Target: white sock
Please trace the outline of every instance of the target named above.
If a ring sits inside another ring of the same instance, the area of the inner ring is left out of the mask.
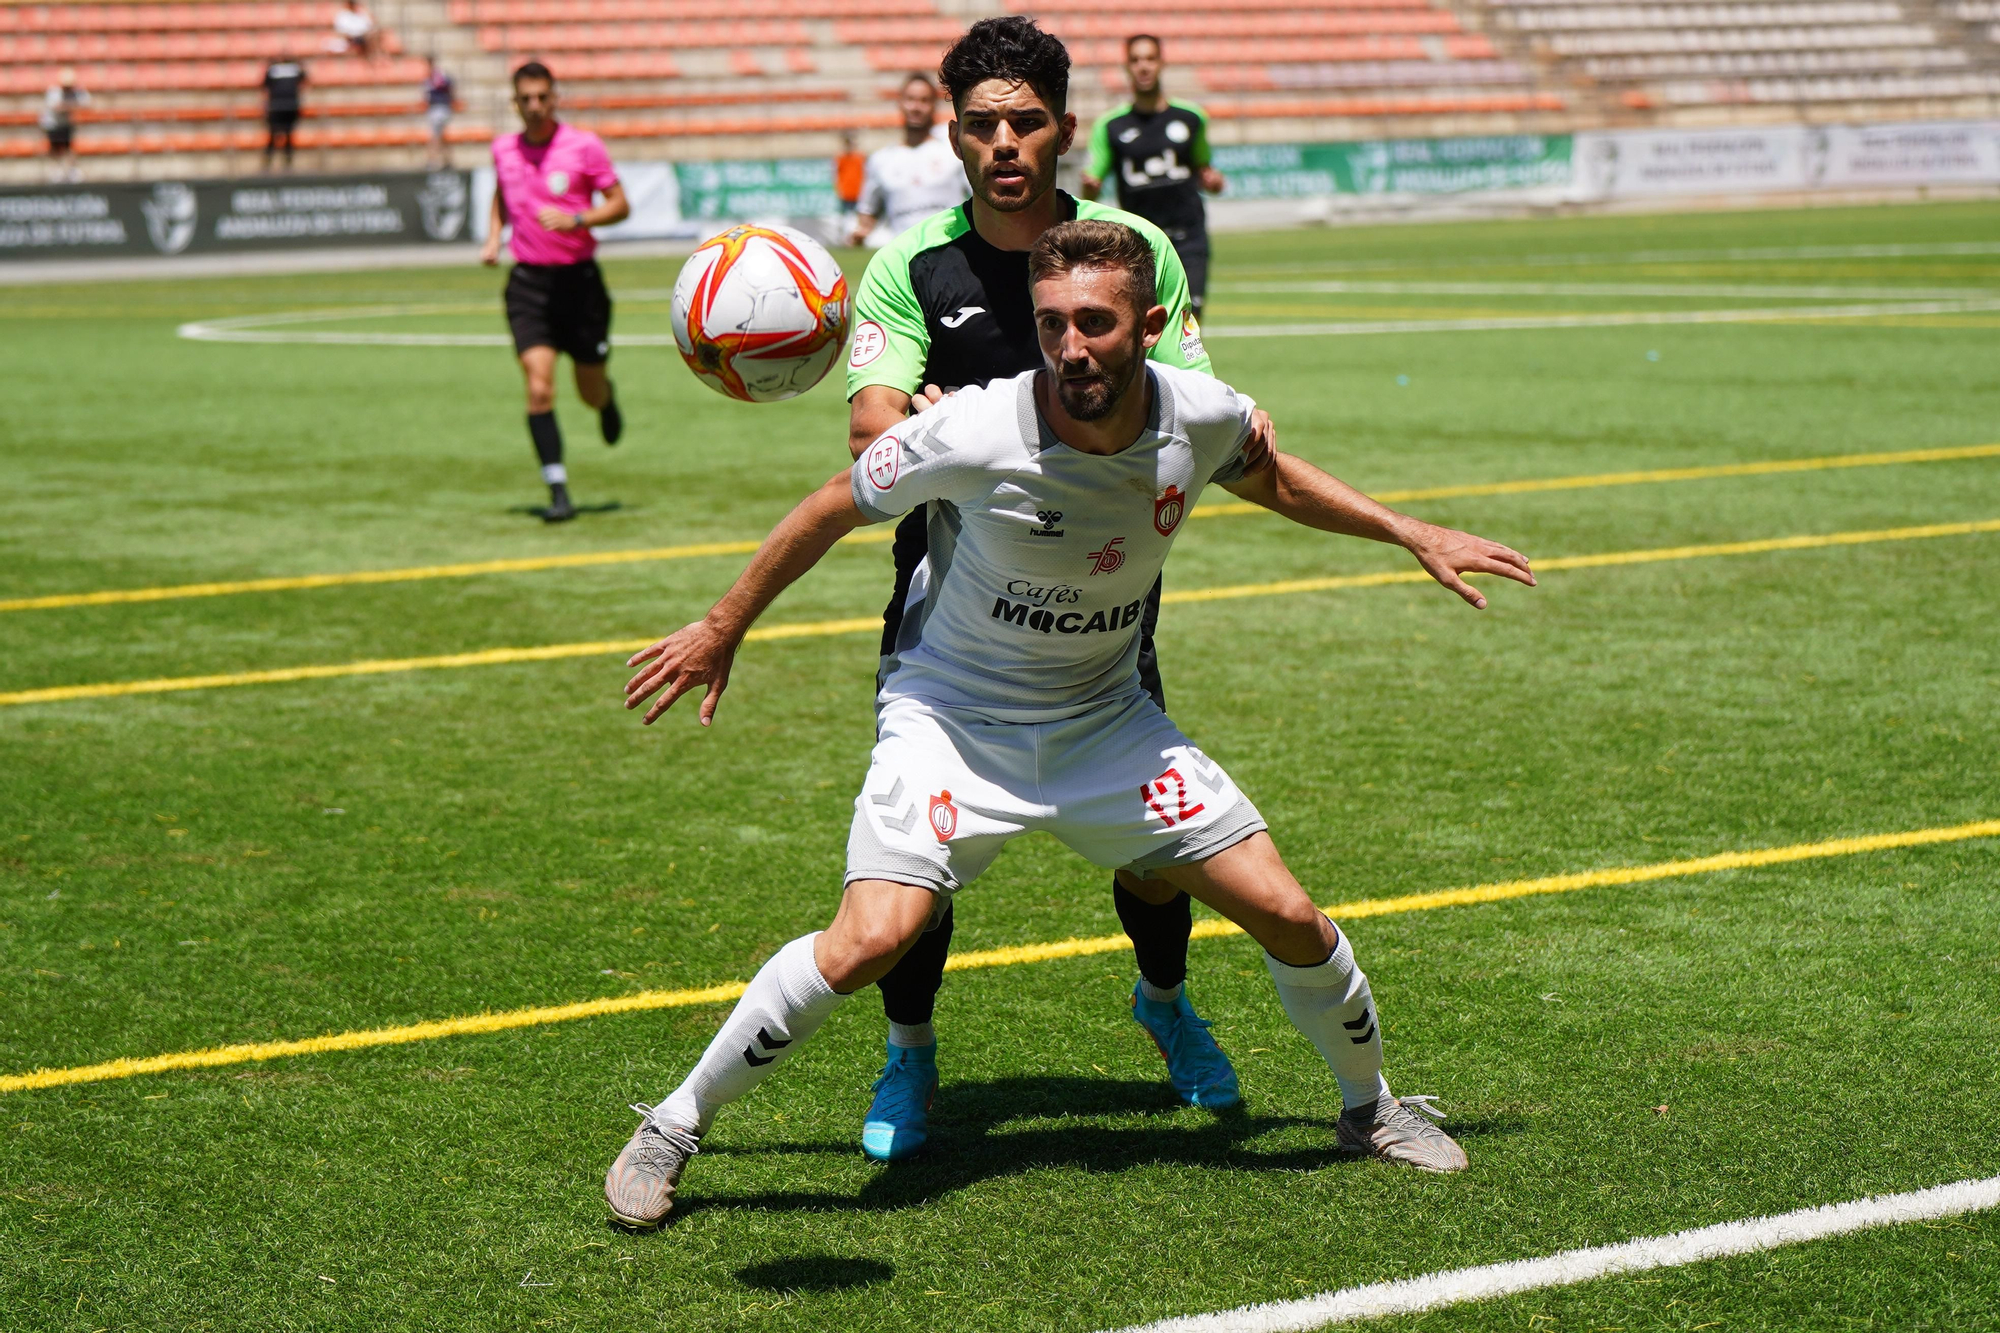
[[[544,482],[549,485],[566,484],[567,477],[566,468],[562,462],[542,464],[541,471]]]
[[[1171,988],[1161,988],[1154,985],[1141,975],[1138,985],[1140,994],[1146,999],[1153,1002],[1170,1004],[1176,1002],[1184,991],[1184,983],[1178,983]]]
[[[813,954],[817,932],[790,942],[761,967],[690,1075],[655,1111],[653,1120],[706,1134],[719,1107],[739,1099],[767,1077],[818,1029],[829,1014],[847,997],[832,991],[817,967]]]
[[[1267,954],[1265,959],[1287,1016],[1324,1056],[1339,1082],[1345,1108],[1372,1107],[1388,1088],[1381,1075],[1382,1051],[1379,1024],[1367,978],[1355,963],[1350,944],[1343,931],[1332,957],[1315,967],[1293,967]]]
[[[936,1044],[935,1028],[931,1022],[911,1025],[891,1021],[889,1025],[888,1044],[901,1048],[922,1048]]]

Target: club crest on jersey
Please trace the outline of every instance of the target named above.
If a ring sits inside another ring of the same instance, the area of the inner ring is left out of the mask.
[[[1184,517],[1186,495],[1176,486],[1170,484],[1155,501],[1154,527],[1162,536],[1170,536]]]
[[[867,456],[866,472],[871,484],[876,490],[886,492],[893,487],[899,475],[901,448],[901,442],[894,435],[884,435],[870,449]]]
[[[1119,548],[1125,540],[1122,536],[1108,540],[1103,547],[1096,551],[1090,552],[1087,557],[1091,562],[1091,575],[1095,575],[1113,572],[1120,568],[1125,560],[1125,553]]]
[[[955,835],[958,812],[952,803],[950,790],[946,790],[929,798],[928,817],[933,831],[940,842],[947,842]]]

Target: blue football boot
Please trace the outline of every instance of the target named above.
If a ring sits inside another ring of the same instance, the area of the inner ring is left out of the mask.
[[[1148,1000],[1135,984],[1132,1003],[1133,1016],[1153,1039],[1167,1065],[1170,1081],[1177,1094],[1189,1105],[1215,1110],[1237,1105],[1241,1098],[1235,1069],[1209,1033],[1210,1023],[1195,1014],[1185,988],[1172,1004]]]
[[[913,1155],[926,1141],[928,1113],[939,1084],[936,1062],[936,1042],[923,1047],[902,1047],[889,1043],[887,1064],[874,1084],[874,1099],[863,1126],[862,1144],[865,1155],[875,1161],[897,1161]]]

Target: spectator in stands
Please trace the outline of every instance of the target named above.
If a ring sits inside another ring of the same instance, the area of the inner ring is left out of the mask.
[[[866,159],[857,149],[855,132],[848,130],[841,134],[842,151],[835,159],[835,189],[843,215],[853,215],[857,210],[864,183]]]
[[[937,90],[928,75],[914,72],[907,77],[898,100],[903,119],[902,142],[876,150],[867,159],[858,215],[849,238],[850,244],[880,247],[923,218],[963,203],[971,194],[965,171],[936,120]]]
[[[342,8],[335,12],[333,24],[339,43],[331,49],[367,57],[375,53],[377,28],[376,22],[358,0],[343,0]]]
[[[428,168],[435,170],[450,166],[450,152],[446,137],[446,131],[454,111],[455,97],[455,83],[451,75],[440,67],[435,56],[428,56],[424,91],[429,138]]]
[[[263,161],[265,172],[271,171],[274,153],[282,141],[285,169],[290,170],[293,162],[295,129],[302,110],[302,90],[307,78],[303,65],[288,55],[267,65],[262,84],[266,100],[265,116],[268,134]]]
[[[1197,104],[1168,100],[1162,87],[1163,55],[1159,37],[1142,34],[1127,38],[1125,67],[1132,100],[1106,111],[1093,126],[1089,159],[1078,193],[1095,200],[1116,168],[1119,206],[1154,223],[1169,236],[1186,271],[1193,308],[1198,316],[1203,307],[1209,256],[1202,192],[1220,193],[1225,179],[1211,164],[1206,115]]]
[[[90,94],[78,85],[74,68],[64,68],[59,72],[58,83],[47,88],[40,123],[47,137],[53,181],[79,182],[81,176],[74,149],[75,112],[90,101]]]

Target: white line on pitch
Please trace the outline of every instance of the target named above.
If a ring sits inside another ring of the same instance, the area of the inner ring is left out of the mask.
[[[1961,242],[1949,243],[1868,244],[1840,246],[1759,247],[1681,250],[1589,251],[1519,255],[1485,253],[1456,255],[1449,258],[1419,257],[1308,261],[1285,266],[1285,272],[1355,272],[1424,269],[1466,269],[1482,267],[1584,267],[1595,265],[1724,262],[1827,259],[1980,256],[2000,254],[2000,242]],[[1241,266],[1244,271],[1266,271],[1274,266],[1252,263]]]
[[[1947,302],[1888,302],[1854,305],[1688,311],[1613,312],[1454,319],[1208,325],[1201,330],[1206,337],[1300,337],[1366,334],[1520,330],[1649,325],[1684,325],[1806,321],[1826,319],[1863,319],[1894,316],[1979,313],[2000,310],[2000,300],[1960,300]]]
[[[1343,281],[1237,282],[1212,285],[1211,291],[1235,293],[1490,295],[1686,298],[1735,296],[1802,300],[1966,300],[2000,295],[1990,288],[1923,288],[1904,286],[1816,285],[1783,284],[1451,281]]]
[[[1544,1257],[1438,1273],[1209,1314],[1177,1317],[1126,1329],[1121,1333],[1297,1333],[1336,1324],[1425,1311],[1534,1290],[1577,1284],[1611,1275],[1678,1266],[1798,1244],[1874,1228],[1961,1215],[2000,1207],[2000,1175],[1723,1224],[1604,1246],[1565,1251]]]

